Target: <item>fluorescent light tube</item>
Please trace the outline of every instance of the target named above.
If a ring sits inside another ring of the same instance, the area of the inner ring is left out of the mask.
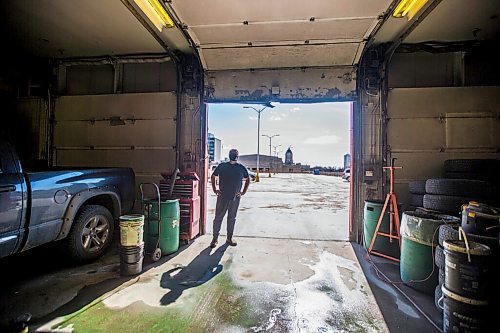
[[[408,20],[409,20],[414,17],[417,12],[429,1],[427,0],[401,0],[397,6],[396,7],[393,13],[393,17],[400,18],[406,16],[407,16]]]
[[[134,1],[149,19],[160,32],[161,32],[164,27],[169,28],[174,27],[174,23],[168,14],[163,6],[156,0],[134,0]]]

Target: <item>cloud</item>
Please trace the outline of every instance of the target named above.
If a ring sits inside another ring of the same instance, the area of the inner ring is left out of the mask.
[[[339,143],[342,139],[338,136],[334,135],[328,135],[330,136],[325,136],[313,137],[307,138],[304,142],[304,144],[325,145]]]
[[[287,118],[287,114],[283,113],[281,113],[281,117],[285,118],[286,116]]]
[[[274,115],[270,117],[269,120],[272,121],[278,121],[282,120],[282,118],[278,116],[274,116]]]
[[[293,112],[297,112],[301,110],[300,107],[295,107],[291,109],[290,108],[290,112],[295,113]]]
[[[258,118],[254,116],[249,116],[249,119],[252,120],[257,120]]]

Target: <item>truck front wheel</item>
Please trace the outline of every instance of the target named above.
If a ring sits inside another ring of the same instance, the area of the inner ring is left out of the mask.
[[[109,246],[112,241],[113,231],[114,227],[112,215],[108,209],[99,205],[87,205],[82,207],[75,218],[72,228],[66,240],[67,253],[73,260],[80,261],[90,261],[102,256]]]

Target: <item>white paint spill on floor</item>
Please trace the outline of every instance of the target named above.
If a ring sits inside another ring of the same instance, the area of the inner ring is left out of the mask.
[[[270,313],[268,321],[262,325],[255,327],[250,328],[251,331],[255,333],[259,332],[263,332],[267,331],[271,329],[275,326],[277,319],[278,315],[280,315],[282,311],[281,309],[272,309]]]
[[[363,326],[368,332],[376,332],[384,329],[383,321],[378,320],[373,312],[377,306],[373,298],[366,296],[366,286],[361,281],[365,281],[360,268],[355,262],[323,250],[317,263],[311,266],[315,273],[310,279],[295,283],[297,297],[295,309],[299,325],[303,329],[307,331],[314,331],[335,332],[337,329],[351,331]],[[352,272],[352,276],[345,276],[345,271],[341,273],[341,268]],[[369,327],[365,321],[373,319],[374,327]]]

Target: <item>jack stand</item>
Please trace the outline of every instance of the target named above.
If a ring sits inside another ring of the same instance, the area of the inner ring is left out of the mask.
[[[396,195],[394,192],[394,171],[397,169],[402,169],[402,167],[395,167],[394,165],[396,158],[392,158],[390,167],[383,167],[383,169],[390,169],[390,190],[386,197],[386,199],[380,216],[370,245],[367,253],[374,254],[397,262],[401,261],[399,259],[373,250],[373,246],[378,235],[384,236],[389,238],[391,243],[393,239],[397,239],[399,243],[399,247],[401,248],[400,223],[399,213],[397,203]],[[390,230],[388,234],[379,231],[379,229],[385,214],[388,206],[389,206],[389,215],[390,221],[389,230]],[[396,235],[392,234],[394,229],[396,230]]]

